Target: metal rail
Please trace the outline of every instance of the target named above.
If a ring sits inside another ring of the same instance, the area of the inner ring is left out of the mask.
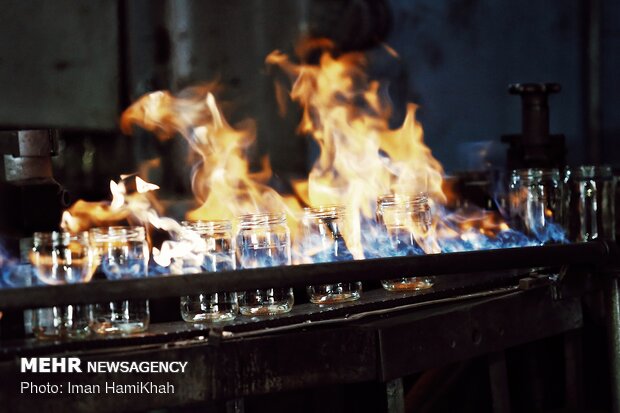
[[[572,265],[606,266],[617,256],[617,247],[614,243],[597,242],[490,250],[403,257],[395,257],[342,262],[250,269],[212,273],[164,276],[138,279],[111,281],[93,281],[89,283],[54,286],[42,286],[0,290],[0,310],[46,307],[65,304],[84,304],[125,299],[141,299],[171,297],[200,293],[211,293],[223,291],[240,291],[264,288],[297,287],[343,282],[389,279],[418,274],[439,276],[447,274],[470,273],[511,269]]]

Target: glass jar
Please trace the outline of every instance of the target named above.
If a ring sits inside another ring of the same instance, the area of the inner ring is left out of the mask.
[[[598,239],[607,240],[615,240],[615,189],[616,181],[610,166],[581,166],[567,171],[566,178],[568,194],[568,209],[567,226],[570,241],[585,242]]]
[[[301,246],[303,254],[314,263],[352,260],[353,256],[347,248],[341,232],[346,216],[344,206],[329,206],[328,207],[306,208],[302,222],[303,232]],[[328,304],[358,300],[362,291],[362,282],[351,282],[312,286],[306,287],[311,302],[317,304]]]
[[[290,231],[287,225],[285,213],[277,213],[275,214],[250,214],[239,217],[239,225],[236,239],[237,255],[239,263],[242,268],[257,268],[287,265],[291,265],[291,250]],[[244,315],[269,315],[285,313],[292,309],[294,302],[293,288],[272,288],[270,289],[260,289],[242,292],[238,294],[240,311]]]
[[[512,172],[509,189],[510,211],[513,227],[523,232],[527,235],[534,237],[543,243],[555,241],[561,234],[564,221],[564,211],[563,184],[558,169],[519,169]]]
[[[378,198],[376,211],[377,221],[385,227],[392,247],[392,253],[397,256],[417,255],[427,253],[440,253],[432,223],[432,218],[427,194],[411,195],[396,195],[390,194]],[[416,276],[382,281],[383,286],[387,291],[420,290],[432,287],[434,282],[434,277]]]
[[[201,265],[197,268],[190,266],[184,267],[184,272],[191,273],[206,271],[213,272],[235,270],[235,252],[230,221],[186,221],[182,223],[184,230],[193,232],[199,236],[202,244],[194,250],[204,254]],[[181,297],[180,304],[182,318],[187,322],[195,323],[217,321],[226,321],[234,319],[238,312],[237,292],[220,292],[211,294],[202,294]]]
[[[35,232],[33,240],[33,246],[30,257],[36,277],[40,283],[48,285],[56,285],[87,282],[91,279],[96,266],[95,255],[89,246],[87,233],[49,232],[51,233]],[[89,324],[90,318],[90,309],[88,305],[67,305],[36,309],[32,311],[32,331],[37,339],[77,339],[89,336],[91,332]]]
[[[90,236],[91,244],[98,255],[100,264],[99,268],[107,279],[114,280],[146,277],[148,270],[149,248],[145,238],[145,231],[143,227],[119,226],[95,228],[90,230]],[[148,300],[124,300],[113,302],[94,304],[92,326],[95,333],[104,335],[137,333],[146,331],[150,320],[149,305]]]

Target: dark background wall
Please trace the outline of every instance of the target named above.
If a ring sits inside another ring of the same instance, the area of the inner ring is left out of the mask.
[[[618,129],[614,75],[620,64],[618,59],[620,6],[611,0],[590,1],[586,0],[515,1],[507,0],[387,0],[393,12],[392,29],[385,42],[398,51],[401,60],[378,65],[378,74],[392,81],[397,104],[404,99],[420,104],[419,116],[425,129],[426,141],[448,172],[480,167],[469,143],[484,141],[491,144],[491,160],[496,163],[503,161],[505,146],[499,143],[500,135],[520,132],[520,98],[507,94],[507,85],[516,82],[559,82],[564,90],[551,98],[551,132],[566,134],[569,165],[595,162],[620,163],[620,149],[614,149],[613,141]],[[308,163],[301,161],[304,148],[294,136],[294,119],[281,120],[274,116],[269,93],[272,80],[264,70],[262,57],[275,48],[291,51],[296,34],[313,25],[313,6],[325,9],[325,0],[276,2],[230,2],[215,9],[204,3],[189,2],[196,16],[206,15],[211,28],[206,32],[219,35],[226,32],[224,49],[212,40],[202,41],[194,34],[194,45],[197,49],[193,71],[182,80],[186,83],[223,74],[232,96],[238,100],[236,117],[250,116],[258,119],[260,148],[270,154],[275,170],[284,176],[301,171]],[[594,24],[594,38],[601,50],[598,60],[600,73],[595,73],[601,93],[600,133],[591,130],[588,115],[589,33]],[[252,49],[249,58],[238,58],[237,53]],[[591,143],[598,135],[602,142],[593,149]],[[244,25],[239,27],[239,16],[246,16]],[[313,158],[312,150],[306,149],[306,157]],[[248,49],[229,46],[244,43]],[[369,55],[381,55],[370,50]],[[589,18],[594,13],[594,23]]]
[[[499,141],[500,135],[520,131],[520,99],[507,94],[507,84],[518,82],[557,82],[562,84],[563,92],[551,98],[551,132],[566,134],[570,162],[587,162],[584,157],[583,56],[583,14],[579,0],[526,1],[497,0],[491,1],[475,0],[439,1],[435,0],[391,0],[395,13],[395,25],[388,42],[401,54],[408,76],[409,99],[420,105],[420,118],[424,126],[426,141],[446,168],[451,171],[468,168],[466,143],[476,141]]]
[[[602,88],[602,161],[616,166],[620,165],[620,67],[620,2],[611,0],[605,0],[603,4],[602,35],[602,74],[601,78]]]
[[[378,74],[392,81],[397,104],[405,99],[420,104],[419,117],[423,124],[427,143],[448,172],[480,167],[470,143],[484,141],[494,163],[502,163],[506,147],[500,143],[500,135],[520,132],[520,99],[507,93],[508,84],[518,82],[559,82],[563,88],[561,93],[551,97],[551,133],[565,133],[568,153],[567,162],[573,165],[593,162],[620,163],[620,151],[614,143],[620,121],[616,111],[619,92],[614,77],[620,66],[617,50],[620,46],[620,6],[612,0],[551,0],[542,2],[534,0],[387,0],[393,12],[392,29],[385,41],[400,54],[400,60],[378,65]],[[275,171],[283,176],[303,172],[313,154],[294,133],[295,118],[283,120],[276,117],[270,92],[272,80],[264,69],[262,57],[275,48],[291,51],[297,34],[313,24],[313,4],[330,3],[321,0],[284,2],[258,0],[242,2],[232,0],[213,9],[208,2],[187,2],[192,9],[194,22],[201,22],[203,29],[193,32],[194,58],[182,80],[183,84],[219,77],[230,92],[226,96],[235,103],[234,118],[253,117],[259,122],[258,137],[261,150],[270,154]],[[600,94],[599,131],[591,129],[592,118],[589,114],[589,51],[592,47],[587,36],[593,24],[600,24],[593,32],[600,48],[596,78]],[[592,148],[592,143],[598,135],[600,142]],[[593,12],[600,21],[588,19]],[[370,50],[368,54],[381,55]]]
[[[279,118],[272,94],[273,80],[264,66],[264,57],[275,48],[291,52],[298,36],[319,21],[334,32],[346,28],[339,7],[362,1],[344,0],[135,0],[129,2],[94,0],[77,8],[64,1],[55,6],[35,7],[15,1],[6,4],[14,18],[0,29],[0,39],[7,45],[0,60],[0,84],[6,96],[19,96],[21,100],[5,99],[0,106],[0,128],[56,126],[64,130],[61,155],[57,159],[57,176],[77,196],[106,197],[108,180],[137,167],[139,162],[159,155],[176,158],[164,163],[170,169],[158,175],[172,181],[166,186],[174,196],[188,195],[188,170],[177,158],[184,158],[184,148],[160,146],[145,136],[129,139],[115,132],[116,118],[128,104],[143,93],[158,89],[177,89],[198,82],[220,80],[226,111],[233,122],[250,116],[258,122],[259,152],[269,153],[276,173],[284,178],[305,173],[313,153],[306,140],[295,135],[298,112],[290,111],[286,119]],[[551,98],[551,133],[565,133],[568,145],[568,160],[572,165],[597,161],[620,166],[620,147],[614,143],[620,133],[620,86],[614,78],[620,69],[620,3],[614,0],[385,0],[393,12],[392,28],[385,41],[400,53],[400,60],[377,65],[379,73],[392,81],[397,103],[409,100],[418,103],[428,145],[449,172],[479,167],[470,143],[491,141],[491,158],[500,163],[506,148],[498,142],[502,134],[520,132],[520,101],[506,92],[509,82],[560,82],[564,90]],[[600,94],[600,111],[588,111],[592,106],[588,78]],[[600,48],[598,58],[589,60],[592,44],[586,41],[590,32]],[[25,61],[38,68],[25,77],[14,75],[22,73]],[[106,116],[84,116],[83,111],[95,104],[100,106],[95,113]],[[54,94],[34,86],[52,84]],[[41,33],[39,22],[45,22],[46,30]],[[105,47],[110,39],[118,47]],[[120,162],[107,162],[112,156]],[[354,38],[362,33],[353,29]]]

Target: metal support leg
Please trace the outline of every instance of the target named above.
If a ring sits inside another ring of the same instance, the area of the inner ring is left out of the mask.
[[[607,328],[608,344],[609,360],[611,391],[611,398],[612,412],[620,413],[620,294],[618,277],[612,276],[609,280],[609,285],[606,292],[606,306]]]
[[[387,413],[405,413],[404,395],[402,379],[399,378],[386,383],[387,403]]]
[[[541,369],[541,342],[531,342],[523,346],[524,352],[524,366],[527,377],[526,390],[527,388],[527,407],[530,411],[541,412],[544,410],[545,384],[543,377],[543,373]]]
[[[510,413],[511,409],[507,369],[505,355],[503,351],[499,352],[488,354],[488,361],[489,375],[493,405],[493,413]]]
[[[583,377],[583,361],[582,334],[581,330],[576,330],[564,334],[565,371],[566,407],[571,411],[579,412],[584,410]]]

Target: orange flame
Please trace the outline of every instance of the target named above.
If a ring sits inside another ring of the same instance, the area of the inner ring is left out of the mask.
[[[94,227],[114,225],[124,221],[134,224],[143,224],[149,222],[142,216],[143,211],[160,209],[155,199],[149,196],[149,192],[157,190],[158,186],[147,182],[135,175],[123,175],[118,183],[110,180],[110,191],[113,197],[110,202],[90,202],[79,200],[62,214],[61,226],[64,230],[72,232],[85,231]]]
[[[178,97],[172,96],[170,92],[160,91],[145,95],[127,109],[122,115],[121,124],[124,133],[130,133],[134,124],[156,133],[160,139],[168,139],[178,133],[184,137],[198,158],[194,168],[192,179],[192,188],[200,206],[186,215],[191,220],[232,219],[242,214],[287,211],[292,219],[300,208],[298,204],[282,197],[266,183],[271,177],[271,170],[267,157],[263,161],[263,169],[258,172],[251,172],[248,160],[248,151],[255,142],[255,132],[252,124],[247,123],[244,128],[236,129],[228,124],[217,107],[215,98],[209,87],[195,87],[185,91]]]
[[[416,194],[426,192],[433,202],[445,203],[445,197],[441,188],[443,170],[439,162],[433,157],[429,148],[424,144],[422,127],[415,119],[415,106],[410,104],[404,124],[397,130],[390,130],[388,123],[391,110],[389,103],[382,95],[382,87],[379,82],[369,79],[365,71],[366,62],[363,53],[348,53],[336,56],[331,52],[329,43],[324,40],[320,43],[325,50],[321,56],[318,65],[296,65],[283,53],[276,51],[267,56],[267,63],[283,69],[294,80],[290,96],[304,108],[303,117],[299,128],[301,132],[311,134],[320,147],[320,156],[313,166],[307,181],[295,182],[296,192],[312,206],[340,204],[348,206],[353,214],[344,235],[350,250],[356,258],[363,258],[360,231],[361,219],[374,217],[374,206],[378,197],[388,193]]]

